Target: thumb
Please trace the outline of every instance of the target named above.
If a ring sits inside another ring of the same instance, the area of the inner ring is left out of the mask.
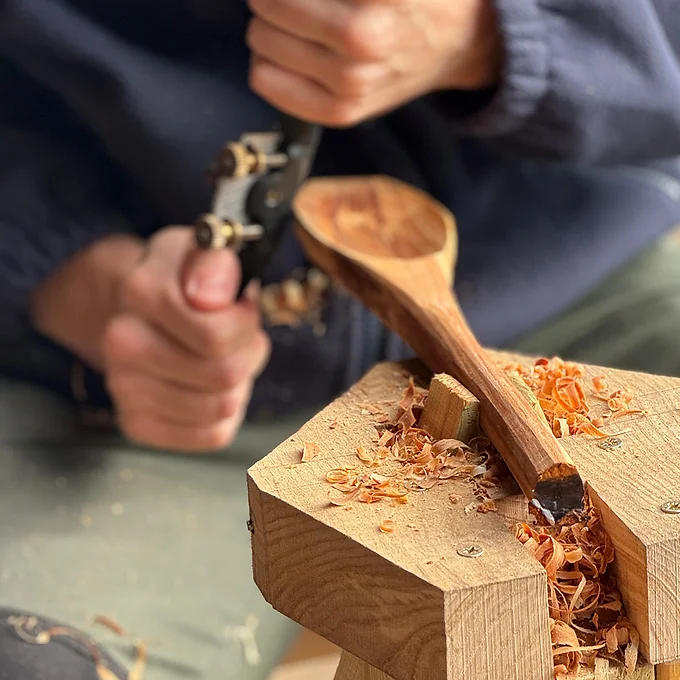
[[[200,250],[194,251],[188,256],[184,271],[183,283],[185,295],[190,305],[199,311],[215,311],[223,309],[234,302],[239,290],[241,277],[241,266],[237,256],[230,248],[221,250]]]

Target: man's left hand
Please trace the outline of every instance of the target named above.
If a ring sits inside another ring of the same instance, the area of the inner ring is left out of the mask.
[[[499,78],[501,45],[491,0],[248,0],[254,15],[248,30],[247,41],[253,55],[250,77],[252,89],[282,111],[306,120],[333,127],[349,126],[392,109],[429,92],[446,89],[479,89],[495,85]]]

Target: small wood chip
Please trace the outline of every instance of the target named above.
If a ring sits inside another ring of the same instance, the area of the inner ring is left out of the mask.
[[[320,452],[320,448],[317,444],[310,442],[303,442],[303,449],[301,459],[303,463],[309,462],[315,458]]]
[[[373,464],[376,460],[368,453],[363,445],[359,445],[357,448],[357,455],[362,462],[369,464]]]
[[[489,499],[477,506],[477,512],[482,514],[486,514],[490,512],[497,512],[497,507],[493,500]]]
[[[382,533],[390,533],[388,534],[394,533],[395,525],[394,521],[389,519],[384,519],[380,524],[379,528]]]
[[[93,623],[96,625],[100,625],[106,628],[118,636],[125,637],[127,633],[124,627],[119,623],[110,617],[103,615],[99,615],[95,617]]]

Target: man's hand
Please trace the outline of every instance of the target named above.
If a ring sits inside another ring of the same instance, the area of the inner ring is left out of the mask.
[[[253,55],[250,78],[252,89],[280,110],[303,119],[329,126],[349,126],[432,91],[446,89],[478,89],[496,85],[499,76],[501,45],[491,0],[248,0],[255,17],[249,27],[247,41]]]
[[[240,283],[240,265],[232,251],[195,251],[191,231],[185,228],[166,228],[151,239],[144,258],[124,279],[121,286],[119,311],[106,326],[103,337],[103,358],[107,384],[116,404],[120,427],[132,439],[161,448],[188,451],[213,450],[230,444],[240,427],[250,398],[253,381],[265,365],[269,355],[269,340],[262,330],[257,305],[247,300],[235,301]]]
[[[195,251],[191,228],[168,226],[146,243],[134,237],[112,236],[79,253],[42,284],[32,299],[32,321],[44,334],[67,347],[103,373],[116,407],[120,428],[130,439],[161,449],[194,452],[216,450],[229,444],[237,433],[249,400],[253,381],[268,360],[269,340],[261,329],[258,307],[248,300],[235,301],[241,277],[238,259],[231,251]]]

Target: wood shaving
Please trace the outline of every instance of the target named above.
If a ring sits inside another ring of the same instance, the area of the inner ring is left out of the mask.
[[[395,525],[394,520],[386,519],[381,521],[379,528],[381,532],[389,534],[394,533]]]
[[[279,283],[270,284],[262,288],[259,294],[259,305],[266,324],[272,327],[285,326],[296,328],[306,324],[311,325],[315,330],[315,334],[322,335],[325,329],[322,323],[322,319],[328,292],[330,288],[328,277],[316,269],[311,269],[299,277],[293,276]]]
[[[574,674],[580,666],[593,667],[598,656],[613,659],[625,665],[628,673],[634,672],[638,657],[639,635],[631,622],[626,618],[622,600],[609,567],[614,560],[614,550],[610,539],[603,529],[595,508],[590,504],[581,518],[572,518],[558,526],[536,527],[523,523],[515,526],[515,536],[546,570],[554,663],[556,676]]]
[[[304,442],[302,451],[301,460],[304,463],[311,461],[319,455],[320,449],[318,445],[312,442]]]
[[[385,415],[383,410],[379,405],[363,402],[356,405],[362,409],[362,415]]]
[[[148,660],[148,652],[147,645],[142,641],[137,641],[135,646],[136,650],[136,658],[133,666],[128,675],[128,680],[143,680],[143,678]]]
[[[455,439],[436,440],[417,425],[427,391],[416,387],[412,377],[400,400],[394,417],[384,424],[375,424],[381,434],[368,451],[364,444],[357,446],[356,455],[362,465],[357,468],[335,468],[327,473],[326,480],[332,487],[328,496],[332,505],[341,505],[356,502],[369,504],[389,500],[396,504],[406,504],[408,494],[425,492],[439,484],[451,479],[468,482],[472,487],[479,504],[489,500],[488,489],[493,487],[506,470],[486,437],[479,437],[467,444]],[[368,416],[383,412],[377,405],[362,403]]]
[[[486,514],[492,512],[497,512],[498,508],[493,500],[490,499],[483,502],[477,506],[477,512],[482,514]]]
[[[588,402],[584,380],[584,369],[580,364],[566,362],[557,357],[551,359],[540,358],[530,368],[518,363],[510,363],[504,367],[510,377],[519,376],[535,397],[554,434],[558,438],[581,433],[600,438],[612,436],[601,429],[608,421],[631,415],[645,415],[645,410],[630,407],[633,395],[628,389],[609,390],[605,376],[597,376],[592,379],[591,396],[597,401],[606,403],[608,410],[598,415]]]
[[[99,615],[94,618],[93,623],[104,627],[118,636],[125,637],[127,633],[124,627],[119,623],[110,617],[103,615]]]

